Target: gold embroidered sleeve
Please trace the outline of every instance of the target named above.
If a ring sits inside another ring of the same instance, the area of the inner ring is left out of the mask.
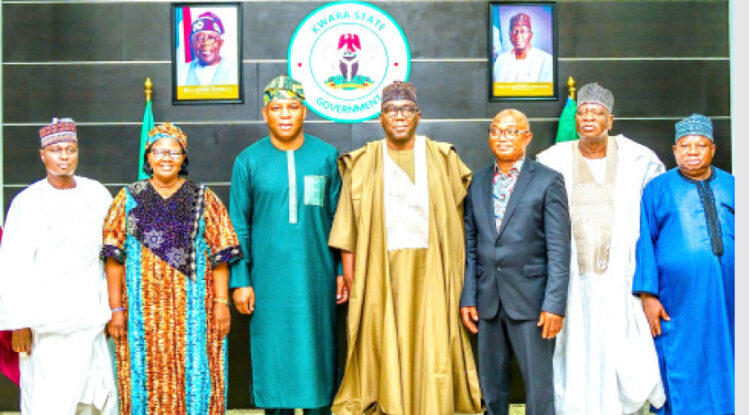
[[[125,205],[127,197],[127,192],[124,187],[117,195],[113,201],[104,222],[103,229],[103,246],[101,254],[101,258],[111,257],[122,263],[125,261],[126,254],[124,247],[127,234],[126,223]]]
[[[231,222],[230,217],[226,208],[219,198],[208,188],[205,195],[205,209],[204,213],[205,225],[204,237],[210,249],[209,259],[213,268],[223,262],[231,263],[241,258],[242,254],[240,247],[238,238]]]

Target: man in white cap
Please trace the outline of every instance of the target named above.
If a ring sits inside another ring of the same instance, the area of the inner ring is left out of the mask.
[[[640,200],[643,188],[650,180],[664,171],[664,165],[650,149],[621,135],[609,136],[614,120],[612,113],[614,98],[610,91],[594,83],[583,86],[579,92],[575,118],[579,140],[559,143],[537,155],[537,160],[563,174],[569,198],[572,236],[570,274],[566,318],[557,341],[554,358],[555,404],[557,414],[594,415],[630,414],[639,410],[647,401],[659,408],[665,399],[653,340],[639,299],[630,293],[635,267],[635,248],[639,236]]]
[[[711,120],[704,115],[694,114],[676,123],[673,151],[678,166],[651,181],[644,190],[641,208],[641,232],[637,247],[637,266],[632,291],[641,298],[660,359],[661,375],[667,394],[667,401],[658,414],[734,414],[734,286],[735,274],[734,223],[735,217],[734,176],[711,165],[716,148]]]
[[[110,355],[104,335],[104,328],[111,315],[108,302],[107,286],[99,254],[102,244],[102,227],[112,199],[106,188],[96,181],[74,175],[78,162],[78,142],[75,123],[70,118],[56,119],[40,130],[41,145],[40,157],[46,168],[47,176],[26,188],[13,199],[5,223],[3,244],[0,253],[0,329],[13,330],[12,343],[14,351],[19,352],[21,410],[24,415],[114,414],[118,408]]]

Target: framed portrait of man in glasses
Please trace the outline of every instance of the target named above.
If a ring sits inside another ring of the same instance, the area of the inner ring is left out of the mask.
[[[556,13],[555,3],[549,2],[509,2],[489,2],[488,54],[489,68],[490,100],[557,100],[556,82],[557,78]]]
[[[243,103],[242,72],[242,47],[241,40],[242,16],[240,3],[186,3],[172,5],[172,56],[173,104],[218,103]]]

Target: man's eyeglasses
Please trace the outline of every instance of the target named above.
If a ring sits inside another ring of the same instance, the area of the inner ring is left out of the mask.
[[[384,108],[382,112],[390,118],[394,118],[400,113],[405,117],[411,117],[419,111],[418,107],[411,105],[404,106],[389,106]]]
[[[150,153],[158,159],[164,159],[168,157],[171,159],[176,159],[180,157],[185,153],[180,150],[172,150],[157,148],[151,149]]]
[[[517,138],[519,136],[528,132],[528,130],[522,130],[514,128],[510,128],[504,129],[491,127],[489,131],[491,137],[496,137],[498,138],[503,135],[508,138],[513,139]]]
[[[204,33],[200,33],[202,34],[197,34],[192,37],[192,41],[199,44],[213,44],[217,43],[221,41],[221,37],[217,35],[210,34]]]

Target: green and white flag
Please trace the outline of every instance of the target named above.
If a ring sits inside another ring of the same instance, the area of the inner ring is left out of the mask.
[[[152,104],[150,99],[147,99],[143,117],[140,138],[139,163],[138,172],[138,180],[149,178],[148,177],[143,170],[144,156],[149,131],[154,128],[155,124],[152,109]]]
[[[557,143],[561,142],[577,140],[578,136],[576,128],[575,115],[577,108],[575,99],[568,97],[567,101],[560,116],[558,126],[556,138]]]

